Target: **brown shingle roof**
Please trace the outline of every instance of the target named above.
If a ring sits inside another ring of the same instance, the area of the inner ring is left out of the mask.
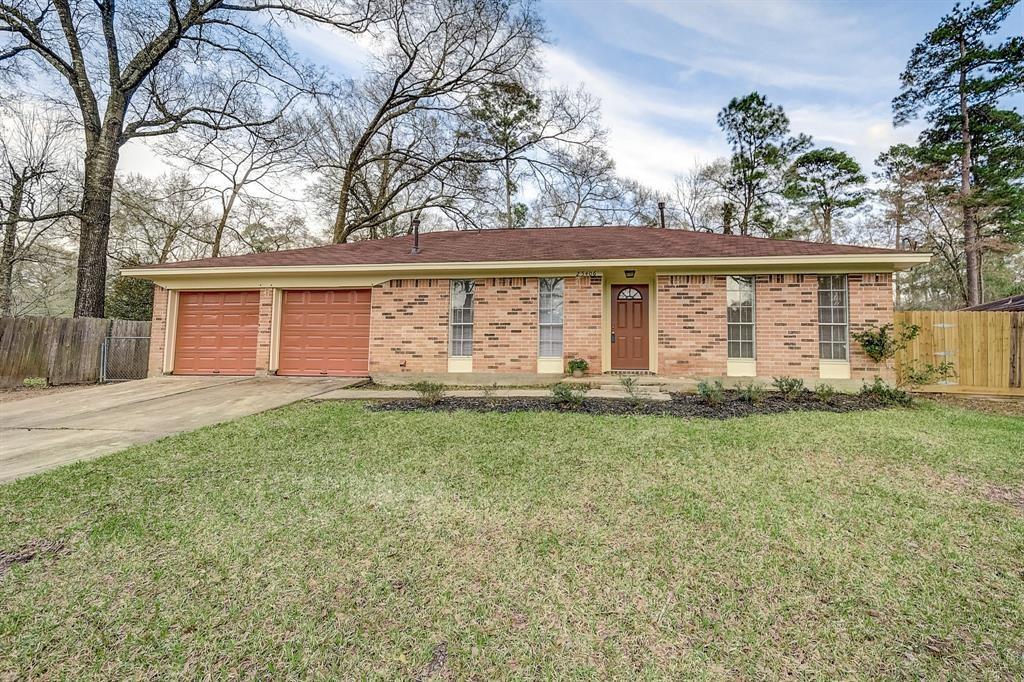
[[[892,254],[895,250],[865,247],[713,234],[675,229],[615,226],[611,227],[536,228],[432,232],[420,234],[420,254],[411,254],[413,238],[408,236],[265,253],[202,259],[152,266],[163,268],[243,267],[402,264],[528,261],[588,261],[610,259],[707,258],[779,256],[806,256]]]
[[[962,310],[969,311],[1006,312],[1013,312],[1024,311],[1024,295],[1017,295],[965,308]]]

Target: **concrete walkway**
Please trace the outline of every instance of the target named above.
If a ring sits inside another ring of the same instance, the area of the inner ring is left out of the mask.
[[[412,390],[402,389],[343,388],[326,392],[310,399],[316,401],[353,400],[393,400],[418,398],[420,394]],[[503,389],[499,388],[489,391],[478,389],[464,389],[448,386],[445,391],[445,397],[460,397],[519,398],[523,397],[540,398],[551,398],[551,389]],[[586,394],[588,398],[626,399],[630,397],[623,388],[615,386],[599,386],[592,389]],[[671,400],[671,395],[652,386],[643,386],[637,388],[637,397],[646,400],[664,401]]]
[[[0,404],[0,483],[72,462],[111,453],[132,445],[275,408],[359,383],[360,379],[277,377],[184,377],[169,376],[95,387],[88,390],[58,393]]]

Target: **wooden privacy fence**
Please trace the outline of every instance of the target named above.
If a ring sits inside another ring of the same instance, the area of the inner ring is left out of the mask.
[[[929,311],[907,311],[895,313],[895,321],[918,325],[921,331],[918,337],[896,356],[897,367],[911,363],[926,363],[937,364],[944,361],[952,361],[957,375],[946,383],[923,387],[924,391],[1024,396],[1022,377],[1024,366],[1024,313],[1015,312]]]
[[[20,385],[26,377],[45,377],[50,384],[92,383],[100,380],[102,349],[107,338],[149,337],[150,322],[87,318],[23,317],[19,318],[0,318],[0,387]],[[148,353],[148,342],[129,344],[115,356],[115,361],[136,371],[138,367],[145,367]]]

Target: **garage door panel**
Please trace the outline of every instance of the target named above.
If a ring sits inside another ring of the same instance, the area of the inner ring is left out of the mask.
[[[227,374],[250,375],[255,372],[257,335],[259,315],[259,291],[211,292],[183,292],[179,293],[174,370],[175,374]]]
[[[284,292],[281,320],[279,362],[278,373],[293,375],[319,375],[364,376],[368,373],[370,302],[370,290],[293,290]]]

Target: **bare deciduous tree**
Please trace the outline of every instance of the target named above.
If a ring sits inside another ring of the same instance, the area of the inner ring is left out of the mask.
[[[487,86],[499,82],[520,82],[536,69],[535,54],[543,25],[531,5],[513,0],[409,0],[376,29],[381,50],[370,62],[366,77],[344,85],[330,102],[321,97],[320,116],[312,125],[308,156],[312,168],[337,178],[335,213],[331,232],[334,242],[344,242],[356,233],[392,225],[398,218],[435,205],[453,209],[452,197],[481,178],[472,167],[501,158],[485,152],[470,127],[468,102]],[[427,188],[421,202],[398,201],[427,180]]]
[[[278,112],[310,78],[309,70],[291,53],[278,25],[281,21],[310,20],[348,32],[365,31],[385,5],[362,4],[362,0],[253,0],[168,0],[164,2],[91,0],[0,0],[0,67],[6,76],[29,78],[42,71],[62,86],[64,104],[74,113],[84,132],[84,171],[79,209],[80,231],[75,316],[103,316],[111,199],[121,147],[131,139],[173,133],[191,125],[226,130],[255,123],[246,119],[249,101],[273,102]]]
[[[44,237],[69,216],[68,203],[73,201],[73,167],[68,151],[67,122],[54,117],[41,115],[37,109],[17,103],[0,107],[0,188],[0,217],[3,233],[0,249],[0,315],[7,316],[14,314],[13,286],[16,268],[23,262],[46,257]]]

